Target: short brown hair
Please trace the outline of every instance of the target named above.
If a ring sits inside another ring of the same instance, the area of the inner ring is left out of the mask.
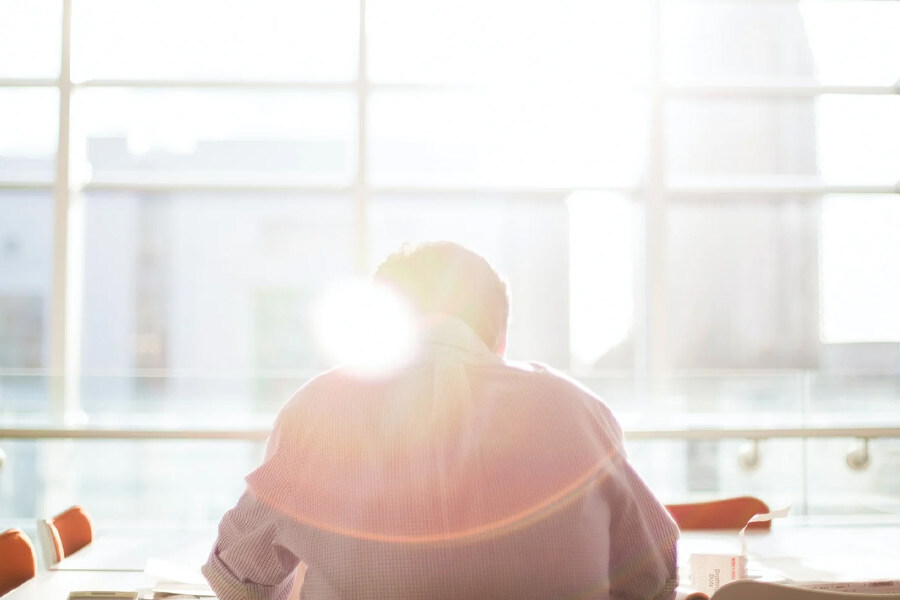
[[[405,246],[399,251],[388,256],[375,272],[374,279],[389,284],[402,294],[422,315],[443,314],[456,317],[467,323],[481,338],[491,350],[497,349],[505,337],[509,313],[509,299],[506,283],[485,258],[471,250],[453,242],[440,241],[426,243],[413,247]]]

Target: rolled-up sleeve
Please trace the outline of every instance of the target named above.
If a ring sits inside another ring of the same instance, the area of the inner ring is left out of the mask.
[[[283,524],[283,517],[248,491],[241,496],[236,506],[225,514],[219,526],[218,537],[206,564],[202,568],[202,572],[220,600],[283,600],[288,597],[292,584],[292,576],[300,561],[280,541]]]

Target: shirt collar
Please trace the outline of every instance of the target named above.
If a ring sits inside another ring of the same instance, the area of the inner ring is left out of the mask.
[[[490,350],[481,338],[477,335],[473,329],[460,319],[454,317],[442,316],[439,321],[426,325],[422,333],[423,351],[425,358],[440,362],[487,363],[497,363],[502,362],[502,358]]]

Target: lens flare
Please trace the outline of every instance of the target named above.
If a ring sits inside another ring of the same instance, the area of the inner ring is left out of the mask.
[[[407,304],[394,291],[370,281],[348,280],[339,283],[326,290],[318,299],[313,310],[313,324],[319,346],[328,358],[363,374],[377,375],[401,368],[410,360],[415,350],[415,329],[413,316]]]

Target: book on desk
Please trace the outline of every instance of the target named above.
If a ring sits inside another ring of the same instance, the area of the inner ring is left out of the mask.
[[[900,580],[868,580],[866,581],[836,581],[794,582],[790,581],[776,582],[772,581],[766,582],[780,585],[808,589],[842,593],[876,595],[880,594],[891,595],[900,595]],[[694,589],[689,586],[680,585],[676,590],[675,600],[715,600],[717,593],[710,594]]]

